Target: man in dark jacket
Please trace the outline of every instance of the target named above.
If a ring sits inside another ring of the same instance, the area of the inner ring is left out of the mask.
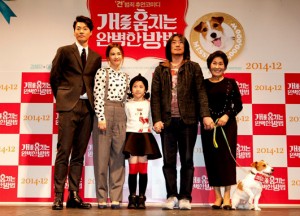
[[[91,208],[91,204],[83,202],[78,193],[82,170],[84,156],[91,133],[93,123],[94,105],[93,91],[94,83],[94,77],[98,69],[101,68],[101,57],[95,52],[88,47],[88,40],[92,34],[93,24],[90,18],[79,15],[73,23],[74,33],[76,40],[74,44],[62,47],[58,49],[55,57],[52,63],[52,68],[50,74],[50,82],[53,93],[56,100],[56,109],[59,114],[59,126],[57,146],[57,153],[55,163],[54,179],[55,193],[55,199],[51,209],[56,210],[63,210],[63,196],[65,181],[68,174],[69,186],[69,195],[66,206],[70,208],[80,208],[87,209]]]
[[[191,209],[192,192],[194,171],[193,152],[197,137],[198,125],[200,119],[202,119],[206,129],[213,129],[213,124],[208,107],[208,101],[203,81],[204,79],[201,69],[198,63],[190,61],[190,54],[189,43],[183,35],[175,34],[171,36],[166,45],[166,61],[161,63],[156,67],[152,81],[151,94],[151,106],[152,118],[154,125],[154,129],[161,137],[163,156],[163,172],[166,182],[167,200],[163,205],[163,209],[172,209],[179,204],[179,208],[183,210],[187,210]],[[177,183],[177,173],[176,166],[177,153],[178,149],[181,163],[180,180],[180,188],[178,194]]]

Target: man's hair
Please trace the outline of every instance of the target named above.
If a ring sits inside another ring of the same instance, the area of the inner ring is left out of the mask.
[[[183,59],[186,60],[190,60],[190,52],[189,43],[185,37],[181,34],[176,33],[171,36],[167,42],[166,47],[166,57],[171,63],[172,59],[171,46],[172,42],[176,36],[180,38],[180,39],[184,44],[184,48]]]
[[[92,20],[88,17],[82,16],[77,16],[75,22],[74,20],[73,27],[73,28],[75,32],[76,24],[79,22],[85,23],[90,30],[91,31],[92,31],[94,27],[93,24]]]

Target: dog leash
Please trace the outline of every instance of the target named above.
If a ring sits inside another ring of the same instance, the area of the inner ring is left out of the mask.
[[[218,148],[218,145],[216,139],[216,133],[217,127],[220,127],[224,138],[228,148],[231,156],[232,158],[239,167],[242,167],[236,160],[233,155],[228,141],[226,134],[222,126],[216,126],[219,119],[216,119],[213,133],[213,144],[215,148]]]

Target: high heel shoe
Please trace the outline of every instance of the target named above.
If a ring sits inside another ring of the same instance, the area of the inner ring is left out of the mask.
[[[233,210],[231,205],[224,205],[223,208],[225,210]]]
[[[226,202],[224,202],[223,209],[226,210],[232,210],[232,207],[230,203],[230,200],[226,200]]]
[[[106,209],[107,207],[107,203],[105,202],[100,202],[102,203],[98,203],[98,209]]]
[[[220,205],[215,205],[215,204],[211,206],[213,210],[217,210],[222,209],[223,199],[222,200]]]

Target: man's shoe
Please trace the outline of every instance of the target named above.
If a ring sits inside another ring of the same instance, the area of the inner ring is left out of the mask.
[[[164,210],[171,210],[175,208],[173,207],[178,207],[178,199],[176,197],[172,196],[173,197],[169,197],[166,201],[167,202],[163,203],[162,208]]]
[[[179,209],[182,210],[191,210],[191,205],[189,200],[187,199],[183,199],[179,200]]]
[[[93,206],[89,203],[84,203],[78,194],[78,192],[76,191],[70,191],[66,206],[68,208],[76,208],[85,209],[89,209]]]
[[[52,210],[62,210],[63,208],[63,193],[55,193],[55,196],[54,201],[52,206]]]

